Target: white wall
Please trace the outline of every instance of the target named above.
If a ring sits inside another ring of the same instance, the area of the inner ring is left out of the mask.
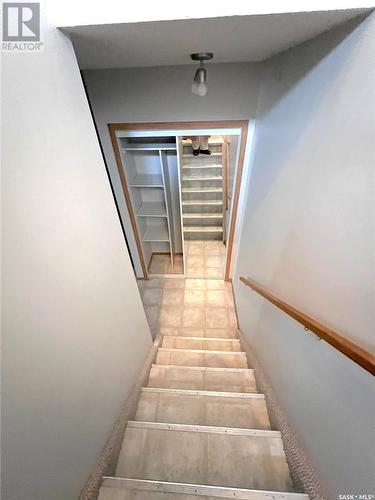
[[[116,165],[107,125],[113,122],[157,122],[236,119],[251,119],[255,117],[260,66],[256,64],[246,63],[242,64],[209,64],[208,69],[208,93],[204,99],[192,94],[191,85],[195,69],[192,65],[178,66],[84,71],[83,76],[110,174],[119,208],[136,267],[140,269],[135,242]]]
[[[151,346],[151,338],[131,266],[72,47],[68,39],[47,25],[45,29],[45,51],[38,54],[3,54],[4,71],[3,134],[3,196],[2,200],[3,304],[2,345],[3,349],[2,454],[2,500],[71,500],[76,499],[107,438]]]
[[[261,81],[252,162],[252,169],[238,263],[234,282],[240,325],[250,341],[272,383],[301,443],[317,468],[330,499],[345,493],[374,493],[374,454],[371,446],[375,397],[373,379],[368,373],[292,320],[239,282],[239,276],[250,276],[278,296],[369,350],[374,350],[374,131],[374,14],[357,27],[354,22],[277,56],[266,63]]]

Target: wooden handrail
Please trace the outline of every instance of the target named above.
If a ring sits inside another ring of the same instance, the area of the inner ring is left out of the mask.
[[[256,292],[290,316],[303,325],[308,330],[312,331],[320,338],[324,340],[332,346],[355,362],[373,375],[375,375],[375,356],[336,332],[315,320],[272,294],[266,290],[259,284],[250,278],[240,277],[240,280],[247,286]]]

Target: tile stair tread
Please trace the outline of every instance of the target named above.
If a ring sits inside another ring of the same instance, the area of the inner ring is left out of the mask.
[[[182,168],[183,169],[199,169],[212,168],[219,169],[217,168],[222,168],[222,164],[205,164],[199,165],[193,164],[187,165],[189,164],[184,164]]]
[[[217,180],[221,180],[224,178],[221,176],[183,176],[182,179],[182,181],[206,181]]]
[[[282,491],[292,491],[292,485],[280,435],[277,431],[161,423],[132,421],[127,424],[115,476],[162,481],[186,482],[242,488],[255,488]]]
[[[211,187],[208,187],[204,188],[182,188],[181,192],[184,193],[196,193],[194,192],[201,193],[208,193],[221,192],[224,190],[220,187],[216,187],[212,188]]]
[[[161,365],[153,364],[149,376],[147,387],[157,388],[197,390],[223,392],[235,392],[256,393],[257,391],[254,373],[252,369],[200,367],[196,367],[173,365]]]
[[[209,218],[216,219],[223,218],[223,214],[221,213],[183,213],[183,218],[189,218],[196,219],[203,218],[201,219]]]
[[[264,396],[260,394],[232,393],[223,393],[204,391],[165,390],[149,389],[142,390],[137,409],[135,420],[152,422],[209,426],[270,430],[271,428]]]
[[[183,200],[182,203],[182,205],[222,205],[224,201],[220,200]]]
[[[203,350],[212,352],[213,351],[222,351],[235,352],[241,351],[241,346],[239,342],[235,338],[233,343],[225,339],[216,339],[180,337],[165,336],[162,340],[161,346],[162,348],[187,349]]]
[[[157,365],[158,364],[181,365],[190,366],[225,367],[234,367],[243,368],[247,367],[247,362],[246,353],[235,351],[215,351],[205,350],[171,349],[159,348],[157,353],[156,360]]]

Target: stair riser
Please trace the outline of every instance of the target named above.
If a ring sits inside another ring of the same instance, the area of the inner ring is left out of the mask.
[[[222,216],[222,206],[220,205],[211,205],[201,204],[199,205],[184,205],[183,208],[183,213],[186,214],[208,214],[212,215]]]
[[[222,227],[222,221],[223,219],[221,215],[217,216],[219,217],[213,218],[184,218],[184,226],[185,230],[191,226],[198,227],[196,226],[209,227],[214,226],[218,227]]]
[[[200,201],[204,200],[211,201],[222,201],[222,193],[220,192],[207,192],[203,193],[195,192],[184,192],[183,191],[182,196],[183,201]]]
[[[193,241],[195,240],[200,241],[205,240],[203,241],[213,240],[218,241],[222,241],[223,237],[223,233],[218,233],[220,232],[214,233],[202,233],[204,232],[198,233],[193,233],[185,232],[184,237],[185,241]]]
[[[222,186],[222,181],[221,179],[209,180],[190,180],[192,179],[187,180],[183,179],[182,182],[182,188],[194,188],[198,189],[213,188],[218,188]]]
[[[144,421],[204,425],[237,428],[270,429],[270,425],[266,406],[264,398],[241,398],[213,396],[197,396],[191,395],[142,392],[139,402],[135,420]]]

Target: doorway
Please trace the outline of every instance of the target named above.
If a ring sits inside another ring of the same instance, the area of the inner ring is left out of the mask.
[[[130,249],[135,266],[135,273],[138,279],[148,279],[155,276],[218,279],[230,280],[233,251],[233,245],[238,209],[248,125],[248,121],[224,121],[136,123],[109,123],[108,127],[135,243]],[[194,154],[192,138],[199,137],[208,138],[209,153]]]

